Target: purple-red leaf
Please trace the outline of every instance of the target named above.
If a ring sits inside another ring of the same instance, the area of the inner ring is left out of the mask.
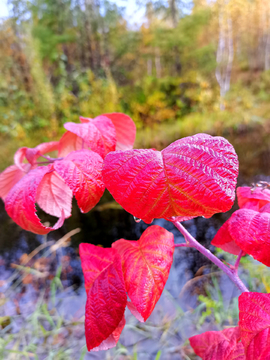
[[[74,195],[82,212],[87,212],[93,208],[101,198],[105,189],[102,177],[102,169],[103,159],[96,153],[89,150],[81,150],[72,152],[61,161],[56,161],[54,164],[54,168],[73,192]]]
[[[128,150],[133,148],[133,145],[135,141],[136,135],[136,126],[132,119],[127,115],[122,113],[110,113],[106,114],[102,114],[107,117],[112,121],[116,131],[116,150]]]
[[[189,339],[191,345],[194,350],[194,352],[204,360],[245,360],[244,348],[242,343],[239,342],[240,338],[240,332],[238,327],[234,328],[229,328],[222,331],[212,331],[206,332],[202,334],[194,336]]]
[[[236,243],[233,235],[230,230],[230,226],[233,219],[234,213],[222,226],[218,231],[211,243],[213,245],[220,248],[225,251],[230,253],[234,255],[238,255],[240,253],[241,249]]]
[[[161,227],[155,225],[146,229],[138,241],[130,241],[121,239],[113,243],[112,247],[118,251],[121,257],[124,277],[126,289],[131,300],[136,309],[145,321],[149,317],[161,295],[167,280],[173,259],[174,245],[174,239],[173,234]],[[130,310],[132,310],[129,305]]]
[[[252,256],[257,260],[270,267],[270,219],[269,206],[268,204],[260,209],[260,212],[246,208],[235,211],[219,230],[211,243],[213,245],[221,248],[226,251],[236,255],[239,253],[240,249]]]
[[[229,220],[230,222],[230,232],[237,245],[246,253],[252,256],[257,260],[270,267],[270,214],[265,212],[261,213],[253,210],[245,209],[241,209],[236,211]]]
[[[238,186],[237,191],[238,204],[240,208],[247,208],[259,211],[262,207],[269,203],[270,203],[270,190],[266,189],[263,190],[259,188],[257,188],[253,190],[252,191],[250,187],[239,187]]]
[[[24,229],[39,234],[45,234],[62,226],[65,218],[64,216],[64,212],[63,210],[61,216],[56,224],[52,227],[47,227],[41,224],[40,220],[36,214],[36,210],[35,205],[36,199],[37,189],[45,174],[50,173],[48,172],[53,171],[51,166],[44,167],[40,167],[30,171],[27,175],[22,178],[9,192],[5,200],[5,207],[8,214],[16,223]]]
[[[0,196],[4,201],[12,187],[30,170],[30,165],[28,164],[21,164],[20,168],[16,165],[12,165],[5,169],[0,175]]]
[[[92,349],[97,350],[109,348],[115,345],[119,338],[121,332],[124,326],[124,313],[127,301],[127,297],[124,282],[120,256],[115,249],[105,249],[89,244],[80,244],[79,250],[86,284],[87,296],[85,319],[85,332],[88,351]]]
[[[241,337],[246,353],[246,360],[269,360],[270,352],[269,354],[270,344],[270,294],[257,293],[251,292],[246,292],[239,296],[239,326],[241,333]]]
[[[238,159],[233,147],[227,140],[221,137],[214,137],[204,134],[199,134],[176,141],[160,152],[153,150],[138,150],[118,151],[108,154],[104,160],[103,177],[106,186],[118,203],[126,210],[135,216],[149,223],[155,218],[169,218],[173,216],[190,217],[202,216],[210,217],[215,213],[229,210],[234,202],[236,181],[238,173]]]

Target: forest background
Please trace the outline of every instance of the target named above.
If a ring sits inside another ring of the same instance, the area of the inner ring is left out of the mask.
[[[265,126],[270,117],[270,4],[269,0],[185,0],[151,1],[137,0],[136,11],[145,16],[136,23],[136,16],[129,22],[124,15],[126,9],[130,6],[127,0],[122,8],[116,2],[107,0],[8,0],[8,15],[0,19],[0,171],[11,163],[13,154],[19,146],[36,146],[39,142],[58,140],[63,130],[62,123],[69,121],[79,122],[79,116],[91,117],[110,112],[123,112],[131,116],[139,129],[136,146],[161,148],[180,137],[200,132],[220,135],[227,131],[242,131],[258,125]]]

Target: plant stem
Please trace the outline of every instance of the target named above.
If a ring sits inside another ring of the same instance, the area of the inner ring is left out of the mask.
[[[228,267],[220,260],[213,254],[196,240],[182,225],[182,224],[178,222],[173,220],[173,218],[172,217],[172,222],[176,227],[183,235],[186,240],[188,246],[196,248],[200,253],[201,253],[207,257],[210,260],[224,272],[227,274],[227,275],[234,283],[240,290],[242,292],[250,292],[247,288],[243,283],[239,277],[237,273],[237,269],[240,261],[240,254],[239,254],[236,262],[237,268],[231,269]]]
[[[240,261],[242,257],[245,253],[244,254],[243,250],[241,250],[237,257],[234,267],[233,266],[233,270],[236,274],[237,273],[240,262]]]

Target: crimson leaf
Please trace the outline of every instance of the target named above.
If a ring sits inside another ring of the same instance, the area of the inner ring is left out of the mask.
[[[189,218],[199,216],[211,217],[214,213],[229,210],[233,203],[235,196],[236,179],[238,174],[238,159],[233,147],[227,140],[221,137],[213,137],[204,133],[181,139],[173,143],[160,152],[153,150],[138,150],[118,151],[108,154],[104,160],[103,175],[105,185],[119,204],[126,210],[136,217],[143,219],[146,223],[150,223],[155,218],[170,218],[174,216]]]
[[[126,289],[131,300],[136,309],[145,321],[149,317],[161,295],[167,280],[173,259],[174,245],[174,239],[173,234],[161,227],[155,225],[147,228],[138,241],[130,241],[121,239],[113,243],[112,247],[118,251],[121,257],[124,277]],[[140,319],[133,310],[132,306],[128,306],[135,316]]]

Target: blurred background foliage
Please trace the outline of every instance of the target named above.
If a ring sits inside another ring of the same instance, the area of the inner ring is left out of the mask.
[[[117,6],[118,2],[110,0],[8,0],[9,17],[0,19],[0,168],[7,166],[18,146],[35,146],[38,142],[58,139],[63,130],[62,126],[65,121],[78,121],[79,116],[93,117],[106,112],[125,112],[133,118],[139,130],[136,146],[158,146],[165,145],[179,137],[202,131],[220,135],[227,129],[237,129],[259,123],[263,123],[270,115],[270,5],[268,0],[184,0],[168,0],[138,1],[137,6],[145,14],[137,26],[125,19],[123,7]]]

